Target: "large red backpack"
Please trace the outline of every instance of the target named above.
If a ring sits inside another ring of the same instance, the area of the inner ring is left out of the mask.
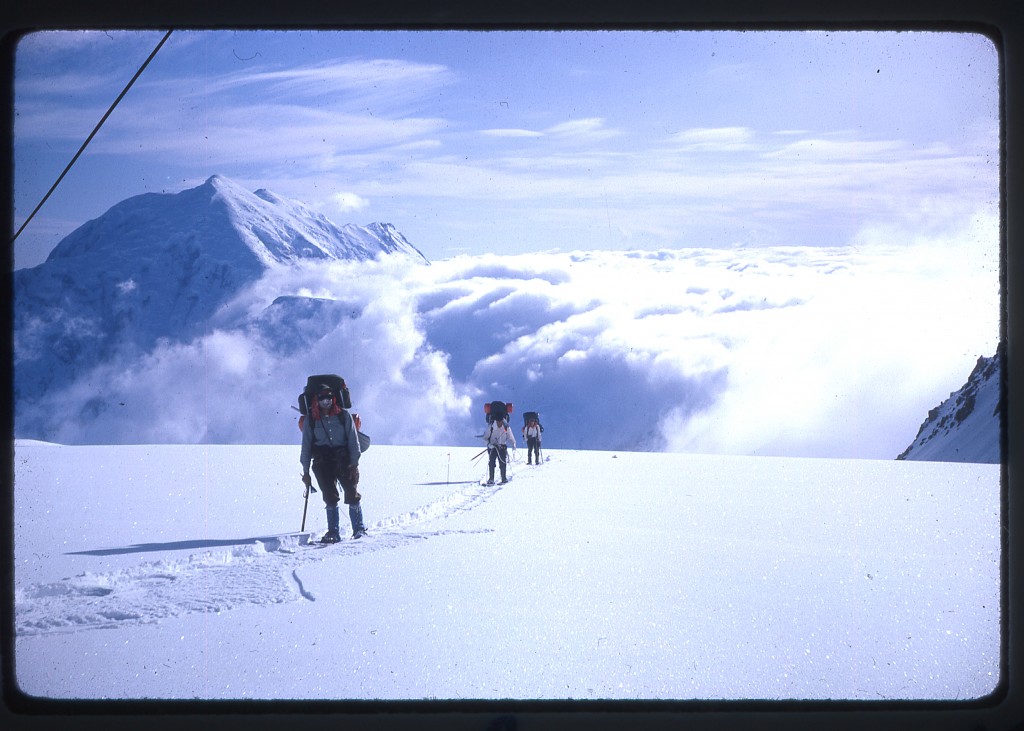
[[[484,410],[487,424],[489,424],[500,419],[507,421],[508,417],[513,411],[513,405],[511,402],[494,401],[484,404]]]

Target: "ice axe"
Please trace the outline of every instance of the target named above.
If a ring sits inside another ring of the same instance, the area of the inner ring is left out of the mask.
[[[305,524],[308,505],[308,500],[310,492],[316,492],[316,489],[312,485],[311,481],[308,483],[302,481],[305,486],[304,497],[304,505],[302,521],[300,532],[305,531]]]

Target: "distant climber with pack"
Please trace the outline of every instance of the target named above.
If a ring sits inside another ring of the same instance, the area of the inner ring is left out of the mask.
[[[308,409],[302,428],[302,442],[300,460],[303,469],[302,480],[308,489],[311,483],[310,468],[317,479],[326,508],[328,528],[320,543],[335,543],[341,540],[339,524],[339,503],[341,499],[337,485],[341,484],[353,531],[352,538],[359,538],[366,534],[360,502],[361,495],[357,490],[359,479],[358,465],[361,452],[357,428],[351,413],[341,406],[349,404],[329,383],[320,383],[309,398]]]
[[[540,464],[540,454],[541,436],[543,431],[543,427],[539,420],[539,414],[536,412],[524,412],[524,425],[522,431],[522,435],[526,439],[528,451],[528,460],[527,464]]]
[[[500,463],[501,484],[505,484],[507,480],[506,467],[508,460],[508,446],[516,447],[514,435],[507,425],[504,416],[497,416],[492,420],[490,420],[483,436],[487,445],[489,460],[489,477],[488,484],[494,484],[494,476],[496,463]]]

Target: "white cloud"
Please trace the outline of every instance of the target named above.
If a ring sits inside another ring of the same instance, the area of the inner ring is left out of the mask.
[[[364,209],[369,205],[369,201],[354,193],[348,192],[340,192],[332,195],[332,200],[339,211],[343,213],[353,212]]]
[[[488,137],[507,138],[528,137],[532,138],[543,137],[543,133],[541,132],[523,129],[489,129],[482,130],[480,134]]]
[[[399,260],[274,268],[220,313],[218,330],[186,344],[164,344],[142,359],[110,363],[42,405],[80,416],[63,422],[58,440],[289,443],[298,438],[292,406],[307,374],[334,371],[346,377],[367,430],[379,443],[456,445],[475,444],[486,400],[501,399],[543,414],[548,448],[646,449],[738,454],[893,458],[911,442],[925,414],[964,382],[978,356],[993,354],[998,334],[998,272],[976,255],[995,249],[993,221],[979,220],[952,239],[923,240],[909,249],[871,245],[856,251],[804,248],[555,253],[508,256],[461,257],[422,267]],[[274,300],[281,295],[313,297],[340,307],[320,307],[298,320]],[[239,419],[240,394],[248,417]]]
[[[549,127],[542,131],[517,128],[501,128],[485,129],[480,132],[481,136],[496,138],[549,138],[569,141],[576,140],[596,141],[603,140],[619,135],[619,131],[606,128],[604,118],[587,118],[566,121]]]
[[[202,95],[214,94],[252,87],[261,89],[262,93],[292,99],[303,96],[318,99],[339,95],[342,103],[371,99],[376,107],[390,107],[403,104],[451,82],[454,76],[447,67],[437,64],[425,64],[393,59],[365,59],[367,60],[333,61],[315,65],[280,69],[268,68],[226,74],[206,80],[202,88]]]
[[[240,161],[251,160],[255,150],[259,151],[261,165],[271,166],[285,165],[294,170],[297,161],[301,161],[304,169],[323,170],[344,162],[348,154],[419,144],[443,127],[443,121],[412,116],[400,118],[347,113],[309,106],[289,106],[240,102],[232,107],[211,109],[199,127],[193,125],[189,118],[173,111],[160,115],[153,115],[129,107],[107,123],[113,133],[94,144],[95,149],[106,153],[136,155],[142,150],[146,153],[193,155],[200,149],[206,165],[216,169],[223,165],[237,166]]]
[[[900,154],[907,155],[906,143],[896,141],[840,140],[810,138],[791,143],[778,150],[766,153],[767,158],[793,158],[844,161],[853,160],[880,159],[889,160]]]
[[[588,140],[605,139],[618,135],[618,131],[605,128],[605,120],[601,118],[586,118],[584,119],[571,120],[546,128],[545,133],[552,136],[570,139],[584,139]]]
[[[674,144],[687,149],[707,151],[738,150],[744,150],[752,148],[753,131],[745,127],[724,127],[722,128],[695,128],[682,131],[671,135],[670,141]]]

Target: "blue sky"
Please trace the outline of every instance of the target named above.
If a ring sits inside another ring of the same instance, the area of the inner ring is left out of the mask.
[[[799,245],[854,246],[877,239],[892,244],[962,229],[973,219],[998,215],[999,154],[998,55],[989,38],[967,33],[636,31],[403,32],[175,31],[61,185],[15,243],[15,268],[39,264],[62,237],[124,198],[146,192],[178,192],[217,174],[308,203],[338,223],[391,222],[433,261],[465,253]],[[156,32],[45,32],[27,36],[17,45],[15,75],[15,227],[19,227],[163,34]]]

